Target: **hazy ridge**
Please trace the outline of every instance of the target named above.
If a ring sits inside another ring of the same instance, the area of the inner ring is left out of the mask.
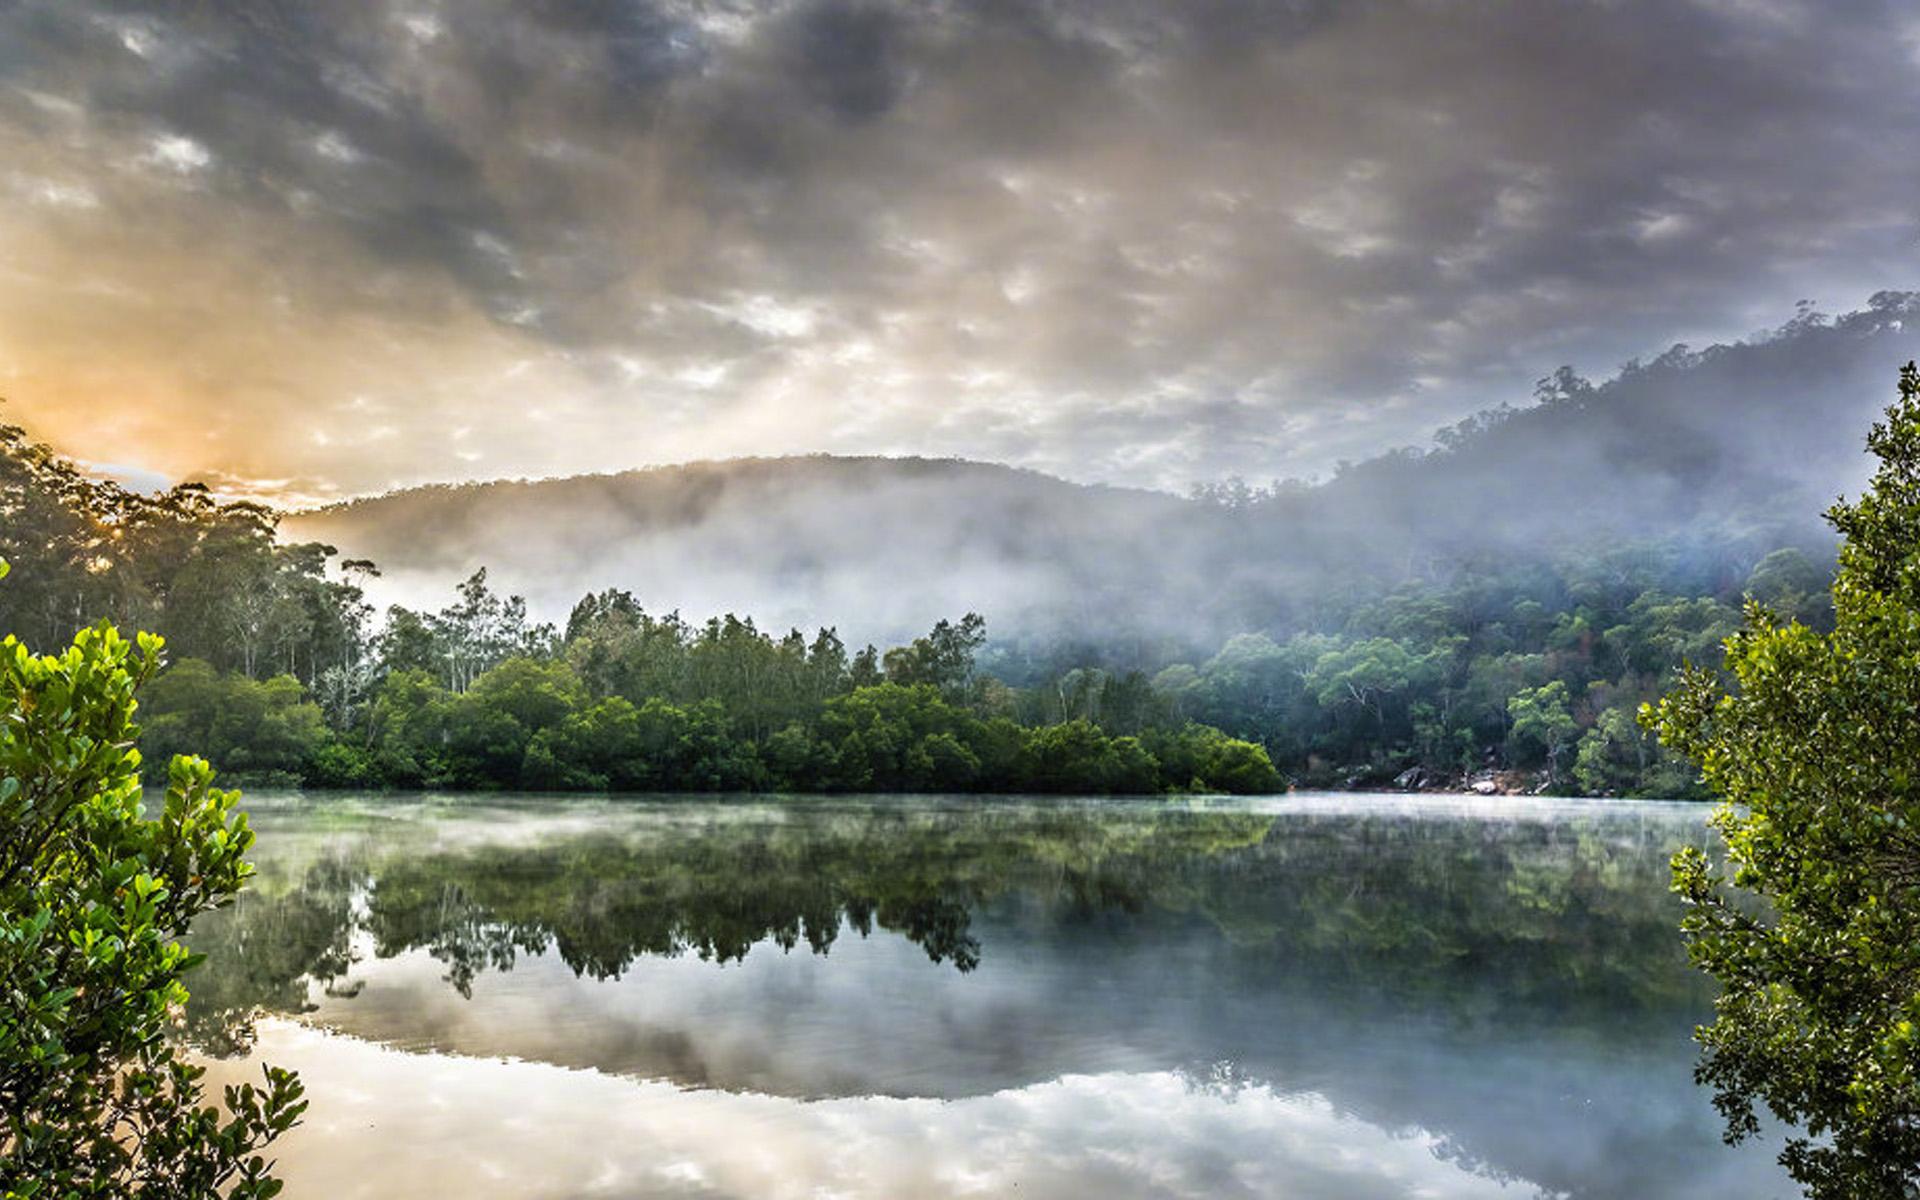
[[[1680,346],[1594,385],[1562,371],[1522,406],[1495,408],[1442,434],[1433,449],[1390,451],[1317,484],[1234,490],[1197,500],[1144,490],[1076,484],[1028,470],[961,460],[819,456],[706,462],[608,475],[417,488],[290,516],[285,531],[380,563],[379,599],[429,603],[478,566],[553,619],[589,589],[624,586],[655,610],[679,609],[693,619],[731,609],[777,627],[839,621],[850,638],[885,640],[970,608],[989,614],[1000,634],[1105,636],[1176,632],[1204,638],[1244,629],[1302,627],[1325,595],[1456,573],[1479,560],[1560,554],[1632,540],[1682,539],[1702,545],[1828,544],[1819,511],[1864,478],[1863,435],[1890,396],[1897,366],[1920,353],[1920,294],[1881,293],[1863,310],[1830,320],[1808,311],[1763,336],[1697,351]]]

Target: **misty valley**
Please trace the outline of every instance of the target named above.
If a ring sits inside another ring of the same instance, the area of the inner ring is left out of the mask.
[[[0,0],[0,1200],[1920,1200],[1920,7],[1878,0]]]
[[[1700,471],[1701,488],[1743,489],[1754,476],[1688,457],[1684,432],[1665,427],[1667,484],[1600,490],[1591,426],[1670,421],[1655,397],[1750,376],[1784,346],[1818,345],[1849,365],[1903,338],[1912,297],[1880,296],[1870,310],[1588,382],[1561,371],[1528,408],[1496,410],[1321,484],[1217,485],[1187,497],[1085,488],[969,463],[811,458],[424,491],[293,513],[191,484],[144,493],[93,473],[12,425],[0,430],[0,616],[12,630],[11,854],[38,854],[34,888],[59,888],[92,853],[59,849],[60,795],[89,793],[124,841],[68,949],[46,950],[49,915],[14,926],[0,952],[28,972],[142,955],[189,986],[155,991],[154,1034],[117,1077],[62,1065],[65,1041],[112,1019],[85,988],[55,988],[9,1036],[31,1071],[121,1129],[74,1178],[127,1179],[136,1143],[215,1195],[722,1196],[1368,1196],[1783,1197],[1839,1161],[1898,1172],[1905,1151],[1837,1146],[1808,1106],[1741,1107],[1756,1051],[1701,967],[1745,936],[1775,938],[1710,864],[1756,844],[1734,807],[1698,805],[1783,753],[1725,753],[1726,684],[1829,645],[1858,663],[1859,580],[1911,544],[1873,499],[1810,524],[1801,493],[1648,513],[1645,494]],[[702,611],[702,587],[785,600],[774,612],[832,618],[777,634],[753,614]],[[1877,425],[1875,497],[1895,496],[1909,449]],[[1528,506],[1471,474],[1491,456],[1539,489]],[[1817,756],[1844,742],[1825,724],[1790,741]],[[1920,403],[1920,372],[1908,369],[1890,422]],[[227,1096],[230,1125],[193,1106],[203,1087]],[[1865,737],[1901,721],[1895,687]],[[25,1123],[12,1146],[63,1156]]]
[[[60,645],[97,618],[166,634],[171,665],[142,695],[142,729],[150,781],[177,751],[206,755],[229,783],[331,787],[656,791],[1109,793],[1272,792],[1287,785],[1666,797],[1702,796],[1696,773],[1637,720],[1684,662],[1711,663],[1751,598],[1782,618],[1830,627],[1834,535],[1818,518],[1832,491],[1858,479],[1859,442],[1887,386],[1865,376],[1890,354],[1920,353],[1915,296],[1889,293],[1839,320],[1808,314],[1751,342],[1669,354],[1596,385],[1563,371],[1542,381],[1530,407],[1494,409],[1446,431],[1429,450],[1376,457],[1318,485],[1220,485],[1190,496],[1083,486],[975,463],[821,457],[702,465],[613,476],[419,490],[293,513],[188,485],[146,494],[92,475],[14,426],[0,428],[7,511],[0,550],[18,569],[0,593],[0,620],[42,645]],[[1857,424],[1796,403],[1808,388],[1847,397]],[[1737,397],[1748,434],[1723,437]]]

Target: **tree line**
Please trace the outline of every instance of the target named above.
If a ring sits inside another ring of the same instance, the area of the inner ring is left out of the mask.
[[[883,654],[871,645],[849,654],[832,628],[775,637],[731,614],[694,626],[674,614],[648,614],[629,593],[613,590],[587,597],[575,608],[564,633],[527,624],[522,606],[492,594],[482,571],[462,585],[457,602],[437,614],[395,609],[358,676],[314,695],[291,675],[259,680],[191,659],[152,683],[144,699],[145,743],[156,759],[192,745],[240,776],[331,787],[494,788],[570,791],[894,791],[1151,793],[1173,791],[1271,792],[1284,786],[1262,747],[1195,723],[1173,720],[1122,734],[1089,718],[1023,724],[1009,689],[974,669],[985,621],[971,614]]]
[[[1208,650],[1181,640],[987,645],[984,622],[972,615],[891,650],[846,647],[833,628],[776,635],[732,614],[702,623],[650,612],[617,588],[584,597],[562,628],[533,621],[523,599],[499,594],[480,570],[437,612],[393,607],[378,620],[363,590],[378,568],[315,543],[280,543],[275,511],[257,503],[222,503],[197,484],[146,497],[89,477],[15,427],[0,427],[0,552],[21,566],[0,596],[0,625],[57,644],[97,617],[166,633],[175,660],[142,701],[149,762],[192,747],[236,779],[315,786],[663,790],[1264,791],[1286,786],[1454,785],[1473,776],[1505,773],[1503,785],[1600,795],[1696,795],[1698,773],[1655,741],[1633,718],[1685,662],[1714,665],[1747,596],[1820,629],[1831,621],[1822,551],[1717,535],[1475,560],[1398,587],[1328,587],[1311,610]]]
[[[523,599],[496,594],[482,569],[460,586],[452,603],[434,613],[394,607],[377,624],[362,585],[378,571],[369,561],[340,561],[331,546],[278,542],[276,512],[258,503],[219,503],[204,486],[188,484],[150,497],[95,479],[9,425],[0,432],[0,553],[21,567],[0,597],[0,624],[57,645],[97,619],[164,632],[175,660],[142,696],[142,750],[155,773],[177,752],[201,753],[234,780],[325,786],[507,788],[566,790],[902,790],[1156,793],[1170,790],[1273,791],[1284,785],[1260,747],[1184,721],[1118,731],[1096,720],[1022,721],[1010,691],[974,669],[986,624],[973,614],[883,653],[871,645],[850,653],[832,628],[776,637],[731,614],[694,626],[674,614],[648,614],[629,593],[611,589],[582,599],[563,630],[531,621]]]
[[[1456,781],[1482,773],[1520,772],[1534,788],[1591,795],[1689,796],[1699,791],[1697,770],[1638,725],[1637,712],[1666,691],[1682,664],[1718,667],[1724,640],[1740,627],[1742,603],[1753,599],[1781,618],[1830,627],[1829,564],[1794,546],[1724,563],[1704,579],[1692,545],[1672,542],[1619,547],[1467,572],[1446,583],[1403,587],[1352,605],[1334,627],[1279,639],[1261,634],[1238,635],[1205,660],[1169,665],[1151,677],[1151,694],[1178,714],[1262,742],[1279,768],[1298,780],[1326,785],[1384,785],[1396,780]],[[1069,694],[1089,696],[1074,707],[1103,704],[1117,683],[1129,708],[1138,689],[1123,678],[1087,681],[1069,672]]]
[[[63,645],[95,621],[106,619],[123,628],[164,631],[175,659],[192,658],[250,677],[289,675],[313,689],[332,672],[350,670],[362,662],[375,618],[361,585],[377,572],[371,562],[340,559],[335,549],[316,543],[282,544],[275,538],[280,515],[266,504],[219,501],[204,484],[186,483],[151,496],[88,475],[16,426],[0,424],[0,554],[17,568],[0,594],[0,629],[44,645]]]
[[[1214,648],[1098,645],[994,647],[988,658],[1025,720],[1089,720],[1120,733],[1192,720],[1262,745],[1292,784],[1308,787],[1458,786],[1483,777],[1509,788],[1603,796],[1703,796],[1697,770],[1640,726],[1636,713],[1668,688],[1684,663],[1714,669],[1748,599],[1786,619],[1828,629],[1834,617],[1826,589],[1832,565],[1819,546],[1770,548],[1765,541],[1675,539],[1562,550],[1530,560],[1482,559],[1438,579],[1339,594],[1330,588],[1319,612],[1290,630],[1241,634]]]

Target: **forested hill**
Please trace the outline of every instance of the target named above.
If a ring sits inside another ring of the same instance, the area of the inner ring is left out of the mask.
[[[695,464],[603,476],[416,489],[290,517],[284,531],[380,563],[386,597],[419,602],[482,566],[550,618],[594,587],[626,586],[656,611],[751,612],[772,628],[838,619],[854,637],[884,639],[922,628],[960,604],[992,613],[1000,634],[1089,636],[1176,631],[1203,639],[1255,628],[1279,632],[1322,624],[1328,601],[1410,582],[1448,581],[1465,570],[1634,542],[1667,541],[1731,556],[1725,571],[1742,574],[1767,549],[1796,542],[1816,551],[1829,540],[1817,514],[1863,478],[1862,436],[1885,402],[1896,366],[1920,354],[1920,293],[1881,293],[1865,309],[1832,321],[1807,311],[1768,335],[1697,351],[1678,347],[1596,384],[1562,370],[1517,405],[1499,405],[1441,434],[1434,448],[1385,453],[1316,486],[1218,487],[1191,501],[1139,490],[1076,485],[1031,472],[954,460],[812,457]]]
[[[1390,453],[1344,470],[1321,488],[1250,499],[1278,524],[1309,528],[1349,555],[1357,544],[1374,547],[1383,563],[1414,553],[1526,553],[1583,539],[1667,537],[1701,529],[1821,531],[1820,515],[1839,493],[1859,488],[1867,476],[1862,438],[1892,397],[1891,382],[1900,365],[1920,355],[1920,293],[1880,293],[1862,310],[1832,321],[1808,310],[1779,329],[1747,341],[1697,350],[1678,345],[1648,362],[1633,362],[1597,385],[1564,367],[1541,382],[1528,405],[1495,407],[1442,432],[1431,450]]]
[[[323,541],[381,564],[385,592],[410,601],[437,596],[482,565],[547,619],[563,617],[582,593],[613,585],[631,590],[654,612],[678,608],[694,618],[729,611],[751,614],[769,629],[842,620],[852,636],[882,640],[929,626],[957,605],[991,612],[1005,629],[1106,624],[1122,602],[1147,623],[1175,622],[1204,598],[1207,583],[1173,573],[1151,590],[1171,551],[1214,543],[1218,514],[1174,496],[1144,490],[1081,486],[1029,471],[965,461],[813,456],[690,464],[611,475],[414,489],[287,518],[282,530],[293,539]]]
[[[1713,662],[1746,597],[1823,628],[1831,537],[1816,517],[1835,493],[1858,488],[1863,435],[1891,394],[1898,364],[1919,354],[1910,298],[1886,297],[1839,322],[1805,317],[1748,344],[1668,354],[1596,386],[1557,372],[1529,407],[1496,411],[1448,432],[1434,451],[1386,455],[1315,487],[1220,487],[1186,499],[965,462],[821,457],[705,464],[594,478],[415,490],[292,518],[188,484],[151,497],[93,478],[16,427],[0,425],[0,555],[16,568],[0,593],[0,629],[51,647],[100,616],[166,634],[176,663],[142,702],[152,763],[174,746],[207,750],[223,770],[334,785],[708,788],[1253,789],[1300,783],[1477,785],[1675,796],[1692,788],[1693,772],[1652,744],[1633,718],[1684,661]]]

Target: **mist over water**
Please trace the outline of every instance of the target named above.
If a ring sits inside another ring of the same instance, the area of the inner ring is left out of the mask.
[[[1676,845],[1705,832],[1696,806],[1573,802],[1383,801],[1306,795],[1268,801],[1153,803],[866,798],[505,803],[451,796],[415,801],[256,801],[261,883],[234,908],[204,919],[192,942],[210,955],[189,1017],[200,1045],[247,1056],[217,1066],[224,1076],[264,1060],[300,1068],[322,1116],[281,1151],[292,1187],[394,1197],[427,1179],[472,1195],[846,1195],[1085,1194],[1090,1180],[1119,1196],[1786,1196],[1769,1141],[1729,1151],[1689,1072],[1689,1031],[1709,999],[1673,941],[1664,862]],[[240,1013],[278,1010],[250,1043]]]

